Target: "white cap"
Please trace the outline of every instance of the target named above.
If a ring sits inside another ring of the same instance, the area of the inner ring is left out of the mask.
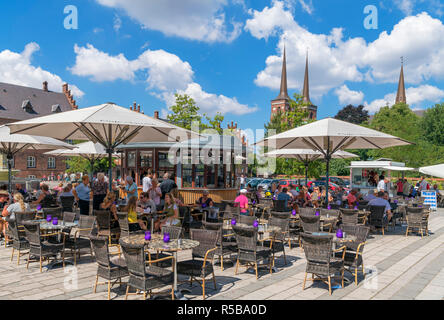
[[[240,192],[242,194],[246,194],[248,191],[245,189],[241,189]]]

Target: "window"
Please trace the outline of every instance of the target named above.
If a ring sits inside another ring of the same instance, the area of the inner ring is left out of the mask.
[[[66,167],[66,169],[70,169],[70,166],[68,161],[72,159],[71,158],[67,158],[65,161]]]
[[[3,160],[3,168],[7,168],[6,169],[8,168],[8,164],[7,159],[4,155]],[[11,168],[14,168],[15,164],[14,159],[12,159],[11,164]]]
[[[36,176],[34,175],[29,175],[28,178],[31,179],[36,179]]]
[[[33,156],[28,156],[27,159],[27,168],[36,168],[36,158]]]
[[[56,161],[55,157],[49,157],[48,160],[48,169],[55,169],[56,167]]]
[[[127,165],[128,167],[132,167],[132,168],[136,166],[136,153],[134,152],[128,152]]]

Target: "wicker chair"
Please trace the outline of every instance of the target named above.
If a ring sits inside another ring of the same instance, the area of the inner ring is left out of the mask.
[[[74,254],[74,264],[77,265],[77,254],[79,260],[82,253],[82,249],[88,249],[86,251],[92,256],[93,254],[90,241],[90,237],[93,232],[93,230],[96,218],[93,216],[80,215],[78,227],[75,231],[73,237],[68,237],[70,236],[65,234],[65,248],[71,249]]]
[[[299,211],[299,215],[301,215],[310,216],[310,215],[314,216],[315,214],[316,209],[315,208],[307,207],[305,208],[301,207],[297,210]]]
[[[61,220],[63,219],[63,207],[59,206],[61,207],[45,208],[43,208],[43,218],[45,218],[49,215],[51,215],[52,218],[56,217]]]
[[[18,229],[18,225],[16,221],[14,220],[8,220],[8,226],[11,232],[13,244],[12,242],[12,249],[11,260],[12,262],[15,250],[19,251],[18,252],[17,257],[17,265],[19,265],[21,255],[23,255],[27,253],[28,252],[21,253],[21,251],[25,250],[29,250],[30,246],[29,247],[29,242],[26,240],[24,232]]]
[[[289,211],[285,212],[271,211],[271,217],[275,217],[279,219],[288,219],[290,218],[291,212]]]
[[[232,235],[224,236],[223,231],[223,223],[212,223],[208,222],[204,224],[204,229],[207,230],[219,231],[218,239],[216,244],[217,248],[214,255],[219,257],[222,272],[224,270],[223,266],[224,256],[231,255],[235,252],[237,252],[236,241],[231,241]]]
[[[30,247],[28,254],[27,269],[29,268],[30,258],[32,256],[39,258],[40,266],[40,272],[42,272],[42,264],[43,258],[55,257],[57,257],[58,252],[62,254],[63,269],[65,266],[65,254],[64,256],[65,243],[52,243],[47,240],[42,241],[41,237],[48,237],[60,234],[58,233],[51,233],[42,235],[40,231],[40,225],[38,222],[22,221],[25,228],[26,238],[28,240]]]
[[[73,212],[74,207],[75,197],[73,196],[61,196],[60,198],[60,202],[64,212]]]
[[[337,273],[341,273],[342,283],[342,287],[344,287],[344,260],[346,249],[345,245],[337,250],[332,250],[333,235],[312,235],[305,232],[301,234],[303,246],[307,262],[306,270],[302,289],[305,290],[305,286],[308,272],[312,274],[312,281],[319,280],[327,283],[329,288],[329,292],[331,296],[331,276]],[[342,255],[341,258],[332,257],[332,253],[337,253],[342,251]],[[316,275],[318,278],[314,279]]]
[[[302,232],[302,228],[300,223],[300,219],[290,219],[289,224],[288,242],[290,250],[291,250],[292,246],[291,244],[293,240],[299,243],[299,247],[301,247],[301,242],[300,233]]]
[[[15,214],[15,218],[18,226],[22,225],[23,221],[31,221],[35,219],[36,217],[37,212],[35,211],[31,211],[27,212],[16,212]]]
[[[101,236],[107,236],[109,239],[108,245],[112,245],[112,237],[117,238],[120,232],[120,228],[112,228],[111,225],[111,212],[106,210],[93,210],[94,216],[96,217],[96,221],[98,230],[98,235]]]
[[[129,227],[128,214],[127,212],[117,212],[117,214],[120,230],[120,235],[121,237],[130,235]]]
[[[419,233],[421,233],[421,237],[423,237],[424,230],[427,235],[428,233],[428,227],[426,222],[425,224],[423,219],[424,211],[422,207],[408,207],[406,208],[407,218],[407,222],[406,237],[408,236],[409,232],[416,231]]]
[[[378,228],[382,229],[382,233],[384,236],[385,227],[387,227],[388,223],[387,219],[385,217],[384,219],[385,211],[385,206],[369,206],[370,211],[371,213],[369,217],[369,225],[377,229]]]
[[[360,225],[343,225],[343,230],[357,237],[355,241],[347,242],[345,243],[346,251],[344,259],[344,263],[346,270],[350,272],[355,278],[355,284],[358,285],[358,268],[361,267],[362,274],[365,278],[365,271],[363,259],[363,252],[370,229],[369,227]],[[343,253],[336,253],[336,258],[341,258]]]
[[[258,246],[258,234],[256,228],[242,228],[235,225],[232,228],[235,234],[238,250],[237,260],[236,265],[235,273],[237,276],[238,267],[241,261],[246,263],[247,266],[253,265],[255,269],[256,275],[256,279],[258,279],[258,263],[268,260],[269,272],[272,273],[272,268],[274,264],[272,257],[272,247],[266,247],[262,244]],[[270,240],[270,237],[259,241]]]
[[[183,229],[182,227],[172,226],[163,226],[161,230],[162,238],[165,232],[170,234],[170,238],[171,240],[180,239],[183,235]]]
[[[302,228],[304,232],[319,232],[320,230],[320,216],[310,215],[304,215],[300,214],[300,219]]]
[[[351,224],[356,225],[358,222],[358,215],[359,211],[354,209],[352,209],[340,208],[341,214],[341,219],[343,224]]]
[[[203,298],[205,301],[205,282],[207,277],[212,275],[212,278],[215,290],[217,289],[215,277],[214,273],[213,258],[217,249],[217,242],[220,235],[220,231],[196,229],[191,229],[191,239],[199,242],[199,246],[192,249],[192,259],[190,260],[182,261],[177,264],[177,270],[178,274],[186,275],[190,277],[190,285],[194,279],[201,284]],[[202,279],[202,283],[200,283],[196,278]]]
[[[272,247],[273,261],[277,252],[282,252],[283,254],[285,266],[287,264],[285,252],[285,243],[289,235],[289,217],[285,219],[282,219],[275,216],[269,217],[268,226],[280,227],[281,231],[277,232],[273,232],[272,236],[272,240],[267,240],[262,243],[266,247]]]
[[[254,225],[252,224],[256,221],[256,217],[254,216],[249,216],[239,215],[237,219],[239,223],[250,225]]]
[[[146,256],[144,249],[144,244],[132,244],[125,241],[125,238],[121,238],[119,241],[121,247],[127,264],[129,275],[125,299],[128,297],[130,287],[143,291],[144,300],[146,300],[147,291],[151,295],[151,290],[163,287],[167,285],[171,285],[171,296],[174,301],[174,276],[172,271],[151,264],[161,262],[168,260],[172,260],[171,265],[174,265],[174,257],[170,256],[160,259],[149,261],[150,265],[147,266]]]
[[[321,208],[320,211],[320,215],[324,217],[335,218],[332,222],[323,225],[323,229],[324,231],[327,227],[328,228],[328,232],[332,232],[336,230],[339,220],[340,214],[340,210],[338,209],[332,209],[328,210],[328,209]]]
[[[128,271],[125,260],[119,256],[112,256],[116,254],[110,254],[109,247],[107,242],[109,238],[102,236],[94,236],[90,236],[91,245],[93,249],[98,266],[96,278],[93,291],[95,294],[96,292],[97,285],[104,284],[108,284],[108,300],[110,300],[111,285],[111,281],[116,280],[113,284],[114,285],[118,280],[120,285],[122,284],[121,278],[128,276]],[[99,277],[103,278],[107,280],[107,282],[101,283],[98,282]]]
[[[286,206],[287,201],[285,200],[273,200],[273,211],[282,212],[287,212],[292,210]]]
[[[75,221],[76,215],[75,213],[71,212],[63,212],[63,220],[64,222],[68,222],[73,223]]]

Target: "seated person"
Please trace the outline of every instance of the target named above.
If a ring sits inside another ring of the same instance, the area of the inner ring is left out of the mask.
[[[21,193],[24,198],[26,195],[26,193],[24,189],[23,189],[21,184],[17,183],[15,186],[16,188],[16,192],[17,192]]]
[[[109,211],[111,214],[113,219],[111,222],[111,228],[115,228],[118,227],[118,221],[117,212],[116,201],[115,203],[116,197],[114,192],[112,192],[108,191],[108,192],[103,201],[100,205],[100,209],[103,210]]]
[[[287,188],[284,187],[281,192],[277,195],[277,200],[284,200],[285,202],[285,209],[286,211],[289,210],[288,207],[289,201],[291,201],[291,196],[286,192],[288,192]]]
[[[53,197],[49,190],[49,188],[47,184],[42,184],[41,187],[41,191],[40,195],[37,199],[37,200],[31,203],[34,205],[41,205],[42,208],[46,208],[51,207],[51,205],[55,202]]]
[[[209,191],[207,190],[203,190],[202,197],[199,198],[196,202],[197,206],[198,205],[202,208],[211,207],[214,205],[213,201],[209,196]]]
[[[289,191],[293,198],[294,199],[296,199],[299,194],[299,190],[298,192],[296,185],[292,184],[291,186],[290,184],[290,189]]]
[[[175,202],[175,200],[172,194],[170,193],[166,193],[165,195],[165,199],[163,212],[166,216],[164,219],[156,221],[155,224],[155,229],[156,231],[160,231],[163,226],[176,226],[180,227],[181,225],[181,221],[179,218],[179,208]]]
[[[255,199],[258,204],[260,203],[260,202],[263,198],[263,187],[261,186],[259,186],[255,194]]]
[[[148,192],[142,192],[139,200],[137,203],[137,212],[144,213],[156,213],[156,205],[152,199],[150,199],[149,194]]]
[[[364,200],[369,201],[377,198],[376,196],[378,192],[377,188],[372,191],[368,191],[370,192],[364,197]]]
[[[10,199],[9,194],[6,190],[0,189],[0,209],[2,209],[10,203]]]
[[[392,203],[389,197],[389,196],[388,192],[384,192],[384,196],[383,198],[388,201],[391,207],[391,208],[393,212],[396,208],[397,210],[397,205],[396,203]]]
[[[128,205],[124,208],[128,215],[129,229],[130,232],[133,232],[143,230],[147,230],[147,228],[144,222],[140,219],[138,219],[137,214],[137,199],[135,196],[131,196],[128,201]]]
[[[349,208],[352,209],[356,206],[357,199],[356,195],[358,190],[354,189],[352,190],[351,190],[347,197],[347,200]]]
[[[8,224],[7,219],[11,220],[15,220],[15,213],[18,212],[23,212],[30,211],[30,209],[29,204],[25,203],[24,200],[23,196],[19,192],[15,193],[13,199],[14,203],[13,204],[5,205],[3,209],[2,216],[0,220],[0,233],[1,231],[6,239],[6,231],[8,227]]]
[[[239,207],[240,209],[240,214],[243,215],[249,215],[248,198],[246,197],[247,191],[246,189],[241,189],[240,191],[240,195],[235,198],[234,203],[234,207]]]
[[[378,193],[378,197],[375,199],[369,201],[368,206],[384,206],[385,208],[384,220],[385,219],[387,219],[387,221],[390,221],[392,217],[392,214],[391,207],[388,201],[384,199],[384,193],[383,191],[379,191]]]

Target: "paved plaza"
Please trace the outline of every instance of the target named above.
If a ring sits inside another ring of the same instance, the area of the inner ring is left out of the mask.
[[[247,272],[245,267],[240,267],[238,275],[234,275],[234,266],[229,262],[225,262],[225,270],[221,271],[220,265],[216,263],[216,272],[217,290],[214,290],[212,281],[207,282],[207,299],[232,300],[252,300],[321,299],[342,299],[346,300],[359,299],[371,300],[414,299],[420,300],[424,299],[443,300],[444,293],[444,209],[440,209],[429,216],[430,236],[421,237],[414,234],[405,237],[405,227],[397,226],[395,230],[390,227],[384,237],[380,234],[371,234],[364,251],[364,259],[367,275],[366,281],[360,275],[358,287],[351,281],[343,288],[335,289],[330,297],[328,293],[328,285],[307,280],[306,290],[302,290],[306,262],[303,251],[297,246],[291,250],[287,247],[287,266],[281,256],[276,259],[277,272],[271,275],[264,269],[259,273],[260,277],[256,280],[255,275]],[[41,274],[37,263],[31,263],[28,271],[26,267],[27,254],[21,258],[21,264],[17,266],[16,258],[10,262],[12,248],[3,245],[0,250],[0,300],[16,299],[85,300],[107,300],[107,285],[98,286],[96,295],[92,291],[97,267],[95,262],[87,255],[82,257],[76,268],[69,267],[50,270],[44,268]],[[194,282],[191,288],[188,282],[180,285],[179,289],[191,289],[191,293],[184,295],[190,299],[203,299],[200,285]],[[126,287],[117,285],[112,288],[111,299],[116,300],[124,299]],[[179,260],[187,258],[190,252],[184,252],[179,255]],[[130,295],[129,299],[142,299],[142,295]],[[345,273],[348,279],[353,280],[352,275]],[[180,276],[179,280],[186,280]]]

